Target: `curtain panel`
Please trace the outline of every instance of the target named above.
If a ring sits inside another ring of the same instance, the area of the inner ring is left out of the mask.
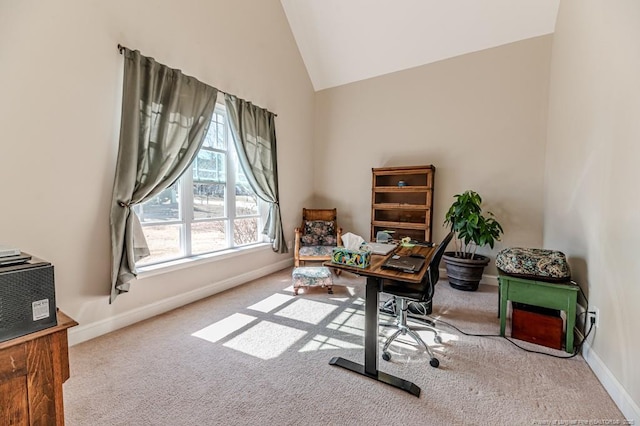
[[[150,254],[138,217],[132,207],[153,197],[174,183],[189,166],[197,154],[205,138],[215,106],[218,90],[184,74],[179,70],[170,68],[142,55],[137,51],[122,48],[124,59],[124,79],[120,137],[110,216],[112,255],[111,293],[110,304],[119,293],[129,291],[130,281],[136,277],[135,262]]]
[[[261,199],[269,204],[269,211],[268,218],[262,233],[268,236],[272,244],[273,251],[286,254],[288,250],[283,232],[279,202],[275,121],[275,114],[254,105],[233,95],[225,94],[225,101],[231,132],[242,168],[252,188]]]

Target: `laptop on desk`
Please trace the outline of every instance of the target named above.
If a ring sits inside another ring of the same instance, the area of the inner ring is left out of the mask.
[[[394,255],[389,258],[382,266],[383,269],[391,269],[407,273],[418,273],[424,265],[425,261],[424,257],[402,256]]]

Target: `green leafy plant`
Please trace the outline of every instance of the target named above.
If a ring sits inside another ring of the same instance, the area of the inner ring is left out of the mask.
[[[483,215],[481,206],[482,200],[479,194],[471,190],[468,190],[463,193],[455,195],[455,201],[451,206],[446,214],[444,224],[450,227],[450,229],[456,233],[459,243],[456,248],[456,257],[460,257],[470,259],[474,258],[477,248],[488,244],[493,249],[496,240],[498,242],[503,231],[502,227],[491,212],[487,212],[487,216]]]

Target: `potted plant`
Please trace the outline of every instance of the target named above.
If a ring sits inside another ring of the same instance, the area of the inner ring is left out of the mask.
[[[491,212],[487,212],[487,216],[483,215],[481,206],[482,200],[479,194],[471,190],[467,190],[463,193],[454,196],[455,200],[446,214],[444,224],[456,233],[456,251],[445,252],[443,256],[450,285],[459,290],[473,291],[477,290],[480,281],[485,267],[489,262],[490,258],[476,253],[477,248],[488,245],[493,249],[495,241],[500,239],[503,229]]]

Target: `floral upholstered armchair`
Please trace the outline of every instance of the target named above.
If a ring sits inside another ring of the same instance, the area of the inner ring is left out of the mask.
[[[342,245],[341,237],[342,233],[342,229],[338,227],[336,222],[337,214],[337,209],[309,209],[303,208],[301,226],[295,229],[294,258],[296,268],[308,261],[314,261],[318,262],[322,261],[331,260],[333,248]]]

